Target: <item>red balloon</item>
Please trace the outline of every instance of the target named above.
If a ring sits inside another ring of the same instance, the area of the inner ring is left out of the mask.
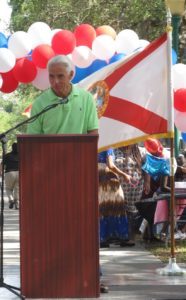
[[[53,36],[52,41],[52,47],[56,54],[60,54],[67,55],[71,53],[73,53],[72,52],[76,46],[76,40],[74,35],[71,31],[67,30],[60,30]]]
[[[99,26],[96,30],[96,32],[97,36],[98,36],[102,34],[110,35],[113,39],[115,39],[117,34],[116,33],[116,32],[111,26],[107,25],[101,25],[103,26]]]
[[[43,44],[38,46],[33,50],[32,55],[32,60],[35,64],[37,66],[40,68],[41,68],[45,69],[47,65],[49,59],[53,57],[55,54],[54,50],[50,46],[46,44]]]
[[[22,59],[18,59],[13,69],[13,73],[16,80],[22,83],[27,83],[32,82],[35,78],[37,74],[37,69],[34,63],[26,58],[20,58]]]
[[[174,105],[175,109],[181,112],[186,112],[186,89],[182,88],[177,90],[174,93]]]
[[[3,79],[3,83],[1,88],[0,91],[4,93],[10,93],[14,91],[15,91],[19,84],[19,83],[15,78],[13,74],[12,70],[6,73],[1,74],[1,75]]]
[[[76,38],[76,42],[77,46],[84,45],[89,47],[90,48],[92,47],[92,43],[96,37],[96,32],[94,28],[91,25],[87,24],[81,24],[75,28],[74,33]]]

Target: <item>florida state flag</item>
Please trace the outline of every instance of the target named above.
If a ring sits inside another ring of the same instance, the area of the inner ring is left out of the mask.
[[[168,53],[167,49],[168,45],[168,39],[166,33],[159,38],[151,43],[143,50],[139,50],[129,56],[125,57],[121,60],[107,66],[91,75],[77,84],[82,87],[88,89],[94,96],[97,102],[97,106],[99,118],[99,152],[110,147],[116,148],[125,145],[142,141],[150,135],[154,135],[154,137],[170,137],[172,133],[169,119],[171,102],[168,84]]]

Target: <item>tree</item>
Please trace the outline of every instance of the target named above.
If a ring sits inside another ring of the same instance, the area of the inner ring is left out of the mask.
[[[23,114],[24,111],[33,100],[39,92],[31,86],[22,85],[17,91],[8,95],[4,96],[4,97],[0,95],[0,117],[1,121],[0,126],[0,132],[1,134],[14,127],[18,124],[25,120],[26,118]],[[7,141],[8,149],[10,149],[10,145],[15,141],[17,133],[18,134],[20,134],[25,133],[26,129],[26,125],[24,125],[11,132],[7,135]],[[2,149],[0,149],[0,157],[2,153]]]
[[[10,4],[12,8],[11,29],[14,31],[23,30],[27,31],[30,25],[37,21],[42,21],[47,23],[52,28],[59,28],[73,30],[78,25],[84,23],[88,23],[96,27],[104,24],[112,26],[117,32],[129,28],[137,32],[142,39],[146,39],[150,41],[157,37],[165,30],[166,16],[164,1],[160,0],[153,1],[139,0],[107,0],[109,1],[101,0],[75,0],[55,0],[51,1],[47,0],[10,0]]]

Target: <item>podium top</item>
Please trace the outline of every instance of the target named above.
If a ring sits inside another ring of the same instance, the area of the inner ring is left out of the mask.
[[[83,137],[81,138],[86,137],[97,137],[100,135],[96,134],[18,134],[17,137],[17,139],[26,138],[41,138],[45,139],[46,137],[49,138],[66,137]]]
[[[76,142],[74,143],[83,142],[88,142],[88,141],[92,143],[92,142],[97,143],[98,141],[98,134],[40,134],[33,134],[35,135],[27,134],[20,134],[22,135],[17,135],[17,137],[18,143],[22,143],[25,142],[30,143],[34,142],[39,143],[44,143],[49,142],[47,143],[58,142]]]

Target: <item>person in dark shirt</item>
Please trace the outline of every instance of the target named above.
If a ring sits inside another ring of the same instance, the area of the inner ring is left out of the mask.
[[[15,209],[18,209],[19,199],[19,159],[18,154],[17,143],[13,143],[12,146],[12,151],[6,154],[5,154],[3,162],[4,162],[5,180],[5,185],[6,193],[8,198],[9,204],[9,208],[12,209],[15,205]]]

